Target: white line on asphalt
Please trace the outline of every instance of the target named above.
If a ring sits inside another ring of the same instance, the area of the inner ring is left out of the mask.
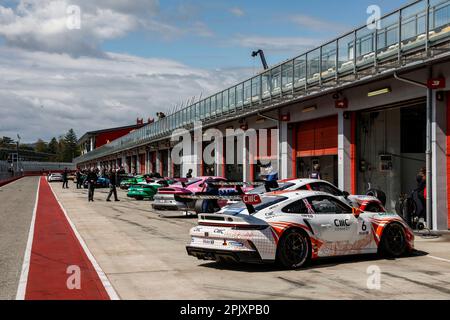
[[[427,255],[427,257],[437,260],[445,262],[450,263],[450,260],[438,257]]]
[[[51,190],[56,199],[66,218],[84,251],[92,264],[98,275],[101,281],[111,300],[120,300],[120,298],[107,277],[94,257],[87,246],[85,242],[77,230],[75,226],[69,217],[65,209],[59,200],[59,199],[53,190],[53,187],[49,184]]]
[[[34,207],[28,237],[27,244],[24,256],[21,273],[19,281],[18,289],[16,295],[16,300],[24,300],[25,298],[26,289],[27,285],[30,262],[34,233],[36,214],[39,196],[40,182],[41,178],[39,176]]]

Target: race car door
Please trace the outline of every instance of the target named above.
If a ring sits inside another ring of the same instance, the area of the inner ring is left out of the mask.
[[[344,203],[331,196],[322,195],[320,196],[310,196],[307,200],[315,214],[313,218],[308,221],[313,229],[315,235],[323,244],[319,252],[319,256],[341,255],[352,253],[354,243],[359,240],[358,229],[358,219],[352,213],[352,209]]]

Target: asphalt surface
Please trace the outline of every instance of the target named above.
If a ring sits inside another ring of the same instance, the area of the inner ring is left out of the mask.
[[[38,177],[26,177],[0,188],[0,300],[4,300],[15,299],[26,246],[34,207],[38,182]]]
[[[450,237],[428,238],[416,237],[416,252],[412,256],[390,260],[381,258],[376,255],[327,259],[316,262],[307,268],[293,271],[283,270],[271,265],[226,265],[198,260],[186,254],[185,247],[189,240],[189,229],[197,223],[195,218],[182,216],[173,212],[155,212],[151,210],[150,202],[127,199],[123,191],[118,192],[121,202],[105,202],[107,190],[96,190],[95,202],[87,203],[87,190],[76,190],[72,183],[69,190],[62,190],[59,184],[52,184],[53,188],[74,224],[119,295],[123,299],[388,299],[450,299]],[[374,270],[381,272],[374,277]]]

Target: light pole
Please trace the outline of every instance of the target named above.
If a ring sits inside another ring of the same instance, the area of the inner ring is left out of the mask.
[[[17,135],[17,139],[18,137],[17,144],[17,150],[16,150],[17,152],[16,173],[19,173],[19,147],[21,138],[20,137],[18,133]]]

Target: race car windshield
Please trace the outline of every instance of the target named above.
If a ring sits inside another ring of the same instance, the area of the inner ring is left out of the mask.
[[[254,206],[256,212],[264,209],[288,199],[287,197],[279,196],[264,196],[266,197],[261,197],[261,201],[263,201],[259,204]],[[224,214],[232,214],[239,213],[248,208],[246,206],[243,202],[239,202],[228,206],[225,211]]]
[[[280,187],[276,188],[271,188],[271,191],[283,191],[295,185],[292,183],[288,183],[284,182],[286,183],[279,183],[278,186]],[[261,185],[250,191],[249,194],[262,194],[267,192],[266,189],[265,185]]]

